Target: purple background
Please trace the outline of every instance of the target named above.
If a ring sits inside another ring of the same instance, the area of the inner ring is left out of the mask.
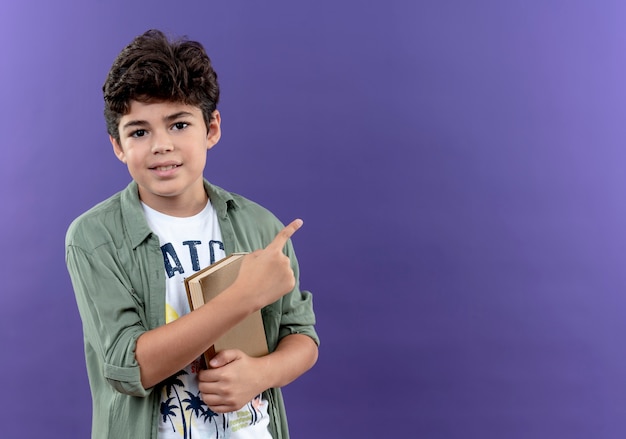
[[[302,269],[302,286],[313,291],[322,343],[319,362],[313,370],[285,390],[293,436],[298,439],[383,437],[460,438],[623,438],[626,434],[625,204],[626,4],[621,1],[544,0],[528,1],[463,0],[413,1],[222,2],[216,1],[4,1],[0,7],[0,132],[2,136],[0,345],[2,349],[0,418],[2,437],[87,438],[90,427],[90,398],[83,359],[81,326],[64,262],[63,238],[68,225],[78,214],[128,184],[128,173],[111,152],[104,127],[100,87],[115,56],[134,36],[151,27],[204,42],[222,81],[223,137],[210,153],[206,175],[211,181],[262,203],[286,222],[299,215],[306,223],[294,238]]]

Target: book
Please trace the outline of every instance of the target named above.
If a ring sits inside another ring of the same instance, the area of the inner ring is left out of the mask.
[[[186,278],[184,282],[191,311],[197,309],[217,296],[233,283],[238,274],[241,263],[246,253],[233,253]],[[209,361],[216,353],[226,349],[238,349],[253,357],[258,357],[268,354],[268,349],[261,312],[257,311],[249,315],[229,330],[214,343],[203,355],[205,367],[208,367]]]

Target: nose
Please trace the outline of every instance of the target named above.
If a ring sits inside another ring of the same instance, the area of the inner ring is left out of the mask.
[[[174,146],[171,138],[168,133],[160,130],[153,131],[152,144],[151,149],[153,154],[160,154],[174,150]]]

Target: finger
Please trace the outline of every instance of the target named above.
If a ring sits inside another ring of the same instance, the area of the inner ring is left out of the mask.
[[[212,368],[218,368],[230,363],[235,360],[239,357],[239,352],[236,350],[225,350],[220,352],[210,360],[209,365]]]
[[[281,251],[287,242],[296,231],[303,225],[303,221],[301,219],[297,219],[293,221],[279,232],[274,239],[265,249],[273,249]]]
[[[212,369],[203,369],[198,372],[197,376],[198,380],[202,383],[209,383],[218,381],[218,380],[215,376],[215,374]]]

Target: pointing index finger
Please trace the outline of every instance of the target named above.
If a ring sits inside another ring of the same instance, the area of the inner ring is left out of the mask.
[[[281,251],[291,236],[303,225],[303,221],[300,219],[296,219],[290,223],[279,232],[277,234],[273,241],[265,249],[273,249]]]

